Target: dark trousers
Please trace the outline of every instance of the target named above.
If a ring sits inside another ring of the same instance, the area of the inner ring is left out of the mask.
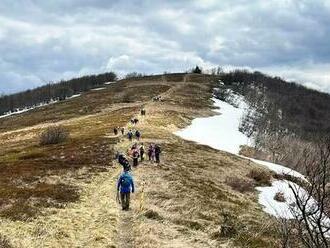
[[[140,154],[141,161],[145,160],[144,159],[144,153],[145,152],[141,151]]]
[[[156,153],[155,155],[156,161],[156,163],[160,163],[160,154]]]
[[[130,194],[129,192],[127,193],[120,193],[121,199],[122,208],[123,210],[127,210],[129,209],[130,199]]]
[[[138,158],[133,158],[133,165],[134,167],[138,166]]]

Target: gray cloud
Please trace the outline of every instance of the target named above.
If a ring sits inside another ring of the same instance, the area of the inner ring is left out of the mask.
[[[151,73],[185,70],[197,64],[207,68],[218,64],[231,68],[244,67],[261,70],[287,78],[297,80],[311,87],[330,92],[330,47],[327,43],[330,39],[330,5],[329,1],[289,0],[249,1],[245,0],[229,1],[205,0],[185,1],[164,1],[156,0],[134,1],[124,0],[120,1],[98,0],[53,0],[49,1],[37,0],[14,1],[2,0],[0,4],[0,92],[8,93],[37,86],[49,81],[56,81],[74,76],[113,70],[123,74],[132,71]]]

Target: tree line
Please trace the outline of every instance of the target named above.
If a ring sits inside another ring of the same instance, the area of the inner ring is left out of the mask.
[[[84,92],[104,84],[104,83],[116,80],[118,78],[114,72],[109,72],[101,74],[85,76],[68,80],[63,80],[59,82],[55,83],[50,83],[46,85],[33,89],[9,95],[5,95],[0,97],[0,115],[2,115],[9,112],[13,112],[25,108],[30,108],[39,104],[44,103],[49,103],[56,100],[60,101],[79,93]]]
[[[244,70],[236,70],[228,73],[222,73],[220,77],[225,86],[231,88],[233,91],[245,96],[248,101],[259,113],[257,117],[258,121],[257,125],[267,125],[262,129],[267,129],[272,132],[279,131],[293,133],[304,139],[310,140],[315,135],[321,136],[330,132],[330,96],[329,94],[310,89],[293,82],[288,82],[278,77],[272,77],[259,72],[251,72]]]

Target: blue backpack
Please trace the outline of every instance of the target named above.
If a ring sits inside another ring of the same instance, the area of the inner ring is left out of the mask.
[[[122,176],[121,182],[121,186],[122,188],[126,188],[130,187],[131,183],[131,179],[129,175],[126,175]]]

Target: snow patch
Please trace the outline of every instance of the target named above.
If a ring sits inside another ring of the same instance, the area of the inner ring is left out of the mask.
[[[265,212],[274,216],[278,218],[292,219],[296,218],[291,210],[290,205],[294,206],[295,204],[294,195],[292,191],[289,186],[291,182],[284,180],[277,180],[273,182],[271,186],[263,187],[255,187],[260,192],[258,201],[260,205],[262,205]],[[279,202],[274,199],[277,192],[282,192],[285,198],[285,202]],[[299,187],[297,184],[293,186]]]
[[[255,187],[260,192],[258,201],[260,205],[262,205],[265,212],[278,218],[291,219],[296,219],[302,216],[301,212],[297,206],[294,194],[290,186],[291,186],[298,195],[302,202],[306,202],[306,208],[308,213],[313,213],[308,218],[309,220],[318,219],[318,216],[322,216],[322,224],[325,227],[330,225],[330,220],[325,214],[320,212],[317,201],[313,197],[309,197],[307,193],[303,188],[296,184],[292,182],[285,180],[277,180],[272,183],[272,186],[266,187]],[[285,202],[279,202],[274,199],[275,195],[279,192],[283,193]],[[328,231],[326,236],[330,236],[330,231]],[[312,220],[310,223],[312,224]]]
[[[53,104],[59,101],[60,100],[52,100],[48,103],[42,103],[35,105],[31,107],[26,107],[21,109],[17,109],[14,111],[10,111],[2,115],[0,115],[0,119],[3,118],[5,118],[11,116],[16,115],[27,112],[31,110],[45,106],[52,104]]]
[[[105,87],[101,87],[101,88],[90,89],[93,91],[98,91],[106,89]]]
[[[254,162],[258,164],[262,165],[275,172],[278,174],[283,175],[287,175],[299,178],[304,180],[307,181],[307,180],[304,175],[294,170],[284,166],[277,164],[265,161],[263,161],[251,158],[247,158],[249,159]],[[246,158],[248,157],[244,157]]]
[[[105,82],[104,85],[108,85],[116,83],[116,81],[113,81],[109,82]]]
[[[74,98],[79,97],[82,95],[80,94],[77,94],[73,95],[65,99],[70,99]]]
[[[184,129],[176,132],[175,134],[185,139],[208,145],[213,148],[226,151],[231,153],[238,154],[241,145],[247,143],[248,139],[243,133],[239,132],[238,127],[239,126],[241,117],[247,105],[240,97],[237,103],[239,107],[237,108],[225,102],[215,98],[212,98],[214,104],[218,109],[214,110],[221,115],[217,115],[205,118],[197,118],[192,121],[191,125]]]
[[[241,145],[247,144],[249,140],[247,136],[239,131],[240,122],[244,112],[248,107],[242,96],[236,95],[234,97],[237,107],[232,106],[226,102],[213,98],[214,104],[217,109],[214,111],[220,114],[219,115],[203,118],[197,118],[193,120],[190,126],[182,130],[175,132],[175,134],[185,139],[197,142],[211,147],[238,155]],[[292,219],[293,217],[292,206],[294,203],[293,193],[289,186],[290,185],[294,186],[302,194],[308,195],[306,191],[296,184],[285,180],[274,180],[271,187],[257,187],[258,191],[260,191],[259,198],[259,203],[264,207],[264,211],[276,217]],[[307,179],[300,173],[287,167],[277,164],[241,156],[265,167],[279,174],[285,175],[289,175],[300,178],[307,181]],[[279,202],[273,199],[277,192],[283,192],[286,202]],[[309,208],[315,208],[316,202],[313,198],[311,198]]]

